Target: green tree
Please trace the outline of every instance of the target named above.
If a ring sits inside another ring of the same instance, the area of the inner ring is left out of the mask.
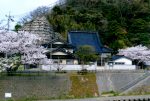
[[[132,23],[130,27],[130,32],[136,33],[143,32],[147,32],[148,31],[149,23],[144,20],[140,18],[138,19],[136,19],[132,20]]]
[[[51,12],[49,12],[48,17],[47,17],[54,30],[54,31],[59,33],[67,39],[67,35],[68,31],[73,30],[98,31],[102,40],[103,44],[106,45],[115,50],[129,46],[136,45],[140,43],[149,46],[149,41],[147,38],[149,37],[150,29],[150,1],[148,0],[66,0],[66,1],[65,5],[58,5],[53,8]]]
[[[90,62],[95,62],[98,58],[98,54],[97,56],[95,50],[92,46],[88,45],[84,45],[80,47],[79,47],[77,51],[75,53],[78,58],[79,58],[81,63],[84,64],[88,64]]]
[[[15,27],[15,31],[18,32],[18,31],[22,26],[20,24],[16,24]]]

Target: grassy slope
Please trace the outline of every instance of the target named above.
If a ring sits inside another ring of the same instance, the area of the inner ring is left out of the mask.
[[[96,81],[96,75],[93,73],[89,73],[85,75],[83,75],[71,74],[70,77],[70,79],[72,83],[71,88],[70,95],[75,98],[88,97],[94,97],[99,95],[97,86]]]

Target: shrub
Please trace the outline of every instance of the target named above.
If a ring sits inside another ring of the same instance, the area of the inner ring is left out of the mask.
[[[81,69],[83,70],[76,72],[79,74],[84,75],[88,73],[88,70],[86,69]]]

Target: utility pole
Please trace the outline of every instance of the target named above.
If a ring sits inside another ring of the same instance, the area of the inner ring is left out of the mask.
[[[11,16],[10,13],[10,11],[8,15],[6,15],[7,19],[7,31],[11,30],[10,29],[10,22],[14,22],[13,18],[15,17],[13,16]]]

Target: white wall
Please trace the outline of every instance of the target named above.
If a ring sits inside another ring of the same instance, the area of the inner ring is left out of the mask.
[[[68,55],[66,53],[62,52],[56,52],[52,53],[52,55]]]
[[[86,66],[80,65],[43,65],[41,66],[42,70],[50,71],[51,70],[57,70],[58,67],[62,69],[60,70],[80,70],[84,69],[91,70],[135,70],[136,68],[136,66],[134,65],[115,65],[112,67],[111,67],[108,65],[107,65],[103,67],[99,67],[96,65],[84,65]]]
[[[132,65],[132,61],[129,59],[125,58],[122,58],[118,59],[112,62],[124,62],[126,66],[127,65]]]
[[[78,60],[74,59],[55,59],[51,60],[54,62],[48,65],[52,65],[54,63],[55,65],[56,62],[62,65],[77,65],[78,64]],[[69,60],[69,62],[67,61]]]
[[[105,65],[105,69],[109,70],[107,69],[112,70],[135,70],[136,68],[136,66],[134,65],[115,65],[109,66],[111,65]]]
[[[53,44],[65,44],[62,42],[56,42]]]
[[[128,59],[123,57],[124,58],[120,58],[114,61],[111,61],[114,63],[112,65],[106,64],[105,65],[105,69],[108,69],[113,70],[111,69],[116,70],[135,70],[136,68],[136,66],[134,65],[132,65],[132,60]],[[114,64],[116,63],[125,63],[123,64]]]
[[[57,68],[61,68],[61,70],[80,70],[84,69],[91,70],[96,70],[97,66],[98,65],[83,65],[85,66],[81,65],[43,65],[41,66],[42,70],[47,70],[48,71],[53,70],[57,70]]]

